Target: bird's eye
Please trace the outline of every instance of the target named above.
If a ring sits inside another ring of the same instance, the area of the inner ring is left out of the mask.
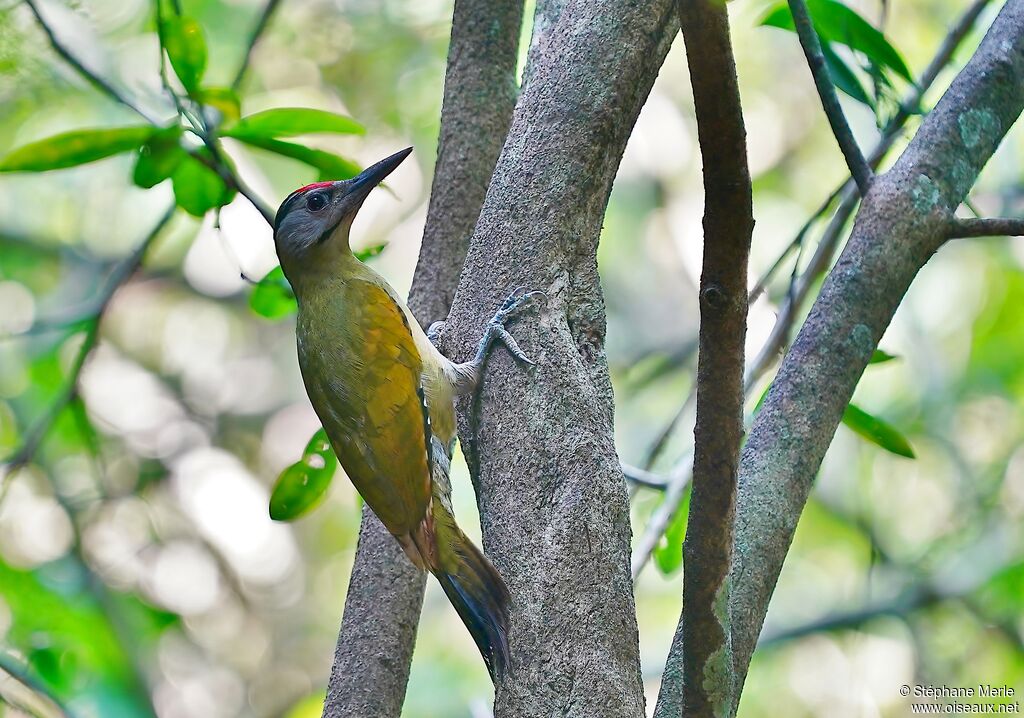
[[[315,212],[323,209],[327,206],[328,202],[326,195],[319,193],[310,196],[307,201],[306,205],[309,210]]]

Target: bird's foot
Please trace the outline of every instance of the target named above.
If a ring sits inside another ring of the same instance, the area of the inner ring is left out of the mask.
[[[531,366],[536,365],[519,346],[515,339],[505,328],[505,323],[534,298],[540,297],[547,298],[547,294],[539,290],[526,292],[524,287],[519,287],[511,293],[488,323],[487,327],[479,345],[477,355],[473,362],[482,365],[487,354],[494,342],[500,341],[518,361],[526,365]]]
[[[547,296],[544,292],[538,291],[526,292],[521,288],[513,292],[504,302],[489,321],[479,343],[475,357],[470,361],[454,366],[456,376],[455,385],[456,392],[461,395],[469,394],[479,387],[487,357],[494,343],[499,342],[503,344],[517,361],[527,366],[536,365],[521,348],[515,339],[505,328],[505,324],[532,299]]]

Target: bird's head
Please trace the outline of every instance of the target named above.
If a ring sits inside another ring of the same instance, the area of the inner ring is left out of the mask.
[[[274,221],[274,237],[278,255],[285,270],[309,262],[318,262],[324,249],[348,252],[348,238],[352,222],[370,191],[394,170],[411,152],[413,148],[407,148],[374,164],[350,180],[320,182],[308,185],[291,193],[280,206]]]

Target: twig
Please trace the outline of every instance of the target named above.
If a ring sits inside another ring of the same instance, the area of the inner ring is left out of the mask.
[[[858,196],[855,183],[849,178],[826,201],[798,233],[797,240],[802,239],[810,224],[826,212],[834,199],[839,196],[840,202],[807,267],[794,285],[781,309],[769,337],[756,357],[748,366],[746,384],[748,390],[769,368],[787,343],[796,315],[816,281],[826,270],[844,233],[845,227],[858,203]],[[953,27],[922,74],[919,82],[901,104],[900,109],[883,130],[882,137],[867,158],[872,167],[876,167],[895,142],[908,119],[916,113],[925,94],[951,60],[982,12],[992,0],[976,0],[964,13]]]
[[[949,238],[965,238],[1011,236],[1024,236],[1024,218],[956,218],[951,223]]]
[[[100,322],[115,293],[139,267],[147,251],[173,216],[176,208],[172,206],[131,254],[115,265],[103,289],[95,300],[95,310],[89,322],[85,337],[72,363],[66,383],[46,412],[27,433],[20,447],[4,462],[6,470],[0,481],[5,481],[11,474],[31,461],[56,420],[77,395],[79,378],[86,360],[97,342]]]
[[[880,602],[854,610],[838,612],[790,628],[765,632],[758,642],[758,648],[772,647],[818,633],[857,628],[873,620],[887,616],[902,617],[917,609],[936,604],[951,597],[936,592],[932,590],[919,588],[910,591],[894,599]]]
[[[802,248],[806,237],[817,221],[826,213],[847,185],[844,181],[844,184],[834,190],[829,196],[807,220],[791,241],[768,269],[761,275],[748,295],[748,303],[754,303],[766,289],[770,280],[780,269],[791,253]]]
[[[872,170],[860,149],[845,117],[835,88],[830,78],[819,38],[815,30],[804,0],[788,0],[796,31],[812,74],[821,102],[836,139],[860,193],[862,197],[866,195],[873,175]]]
[[[49,688],[46,684],[32,676],[25,666],[19,664],[15,657],[6,652],[0,651],[0,670],[6,673],[33,693],[42,698],[49,704],[53,706],[66,718],[75,718],[73,714]]]
[[[755,358],[748,366],[744,384],[748,393],[775,361],[778,355],[789,342],[789,336],[799,310],[814,284],[827,269],[852,214],[858,203],[859,198],[852,183],[843,191],[841,203],[832,218],[803,273],[793,279],[786,299],[781,308],[768,338]]]
[[[626,480],[636,485],[655,490],[662,491],[666,490],[670,482],[669,478],[646,470],[629,464],[623,463],[622,468]]]
[[[697,384],[695,380],[689,389],[686,397],[673,417],[661,431],[649,447],[642,463],[644,469],[649,470],[658,459],[679,424],[687,414],[696,398]],[[696,353],[697,343],[693,344],[693,353]]]
[[[693,457],[692,449],[679,459],[667,477],[664,488],[664,498],[652,513],[631,557],[631,574],[634,581],[639,577],[665,532],[677,513],[684,494],[692,479],[693,471]]]
[[[130,109],[154,126],[163,126],[162,121],[139,107],[107,81],[89,69],[62,44],[50,26],[39,11],[34,0],[25,0],[41,28],[47,36],[52,47],[61,57],[87,80],[110,98]],[[273,221],[273,214],[244,182],[234,174],[213,139],[200,128],[196,128],[196,133],[208,148],[215,159],[214,164],[207,163],[229,187],[236,190],[256,207],[267,222],[272,225]],[[204,161],[203,157],[194,151],[190,151],[190,155],[200,161]],[[178,107],[179,113],[183,109]]]
[[[79,74],[94,86],[112,99],[133,111],[151,124],[160,125],[160,120],[143,110],[109,82],[88,68],[59,40],[51,27],[43,17],[37,5],[35,0],[25,0],[25,3],[36,18],[38,24],[47,36],[50,44],[57,54],[76,70]]]
[[[848,629],[856,629],[873,620],[885,617],[905,618],[914,611],[948,601],[959,601],[982,621],[993,625],[1021,650],[1024,646],[1020,633],[1014,625],[994,620],[984,612],[979,604],[970,596],[994,574],[994,570],[985,580],[973,582],[968,586],[952,591],[927,582],[910,589],[893,599],[877,602],[854,610],[834,612],[809,622],[788,628],[765,631],[758,641],[758,648],[769,648],[819,633]]]
[[[194,112],[187,107],[186,98],[182,98],[171,85],[167,70],[165,47],[164,22],[161,0],[155,0],[155,11],[160,49],[159,63],[161,82],[166,93],[171,97],[179,116],[188,122],[192,133],[203,142],[209,153],[208,157],[192,147],[186,150],[190,156],[215,172],[228,188],[236,191],[244,197],[257,209],[268,224],[273,227],[274,214],[243,181],[240,177],[233,172],[216,139],[212,134],[202,111]],[[175,11],[180,15],[180,7],[175,6]],[[260,32],[265,25],[263,22],[260,26]],[[254,43],[258,36],[253,38]]]
[[[923,72],[912,97],[902,103],[896,115],[887,125],[887,135],[889,129],[901,124],[912,115],[918,113],[923,96],[952,59],[959,46],[971,31],[984,9],[990,4],[992,0],[975,0],[969,8],[963,13],[944,39],[932,60]],[[868,161],[875,162],[880,158],[879,151],[883,148],[881,143],[870,156]],[[888,149],[887,145],[882,152]]]
[[[213,159],[213,168],[221,178],[228,186],[233,188],[250,202],[260,213],[267,223],[273,229],[274,219],[274,214],[271,210],[239,176],[232,172],[228,163],[216,139],[208,133],[204,132],[198,135],[209,151]]]
[[[268,0],[250,37],[241,63],[231,84],[231,89],[236,90],[240,87],[249,66],[252,54],[255,47],[280,3],[280,0]]]

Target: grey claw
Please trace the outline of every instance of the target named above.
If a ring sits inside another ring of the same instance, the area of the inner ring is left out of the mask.
[[[517,360],[529,366],[535,366],[535,362],[533,362],[519,346],[515,339],[500,323],[495,331],[495,339],[500,340]]]
[[[439,320],[432,323],[428,328],[426,334],[429,341],[433,344],[435,344],[445,326],[445,321]]]
[[[547,299],[547,294],[540,290],[536,290],[524,293],[524,287],[519,287],[506,299],[494,317],[494,321],[502,323],[514,313],[522,306],[536,296],[541,296]]]
[[[525,291],[525,286],[519,286],[513,290],[503,303],[500,310],[504,310],[510,308],[518,299],[521,293]]]

